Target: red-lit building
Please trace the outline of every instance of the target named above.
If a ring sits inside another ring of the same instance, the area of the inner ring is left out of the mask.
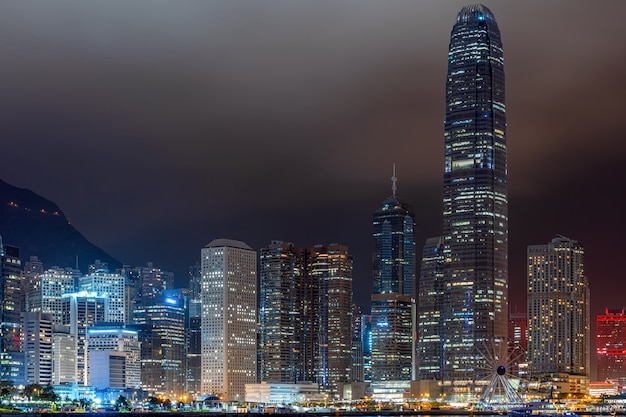
[[[527,343],[528,321],[526,312],[509,312],[509,331],[508,337],[526,351],[527,348]]]
[[[626,380],[626,315],[624,309],[618,310],[611,310],[607,308],[605,315],[598,315],[596,325],[596,345],[597,367],[597,381],[614,380],[619,380],[621,386]]]

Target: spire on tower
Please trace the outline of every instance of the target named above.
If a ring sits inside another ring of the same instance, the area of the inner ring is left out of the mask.
[[[393,174],[391,178],[392,182],[392,194],[394,198],[396,196],[397,184],[396,186],[397,179],[396,175],[395,162],[393,165]]]

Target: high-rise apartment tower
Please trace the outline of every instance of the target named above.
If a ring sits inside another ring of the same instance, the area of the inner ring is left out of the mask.
[[[201,285],[202,309],[201,332],[202,337],[201,356],[202,394],[213,394],[222,396],[225,401],[243,401],[245,397],[245,383],[257,383],[256,324],[257,295],[256,252],[243,242],[227,239],[215,239],[201,250]]]
[[[528,246],[528,358],[531,375],[562,373],[589,376],[590,366],[590,328],[589,289],[583,263],[584,249],[577,241],[558,235],[549,244]]]

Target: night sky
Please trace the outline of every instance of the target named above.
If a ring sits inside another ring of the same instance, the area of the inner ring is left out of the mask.
[[[179,286],[187,284],[187,267],[199,261],[200,248],[217,237],[243,240],[257,250],[276,238],[302,246],[337,242],[349,245],[354,258],[355,300],[369,310],[372,212],[391,192],[392,163],[397,163],[398,197],[415,207],[418,255],[426,237],[441,234],[444,99],[448,41],[457,12],[467,3],[456,1],[180,1],[55,1],[9,1],[0,3],[0,177],[13,185],[30,189],[59,205],[73,225],[91,241],[125,263],[139,266],[149,261],[176,274]],[[626,223],[623,209],[626,147],[626,36],[624,32],[625,1],[489,1],[484,3],[494,12],[502,34],[505,56],[510,205],[510,294],[512,309],[525,310],[525,246],[548,243],[557,233],[580,241],[586,249],[586,270],[592,291],[592,317],[610,307],[626,307],[626,278],[622,264],[626,251]]]

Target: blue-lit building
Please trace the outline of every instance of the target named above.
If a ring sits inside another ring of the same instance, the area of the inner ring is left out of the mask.
[[[430,369],[431,376],[447,382],[455,395],[468,398],[476,394],[473,390],[483,390],[473,382],[476,369],[484,365],[485,359],[477,347],[483,344],[495,344],[495,350],[505,356],[505,346],[499,342],[507,336],[508,258],[508,209],[504,61],[499,28],[492,12],[482,4],[462,7],[453,26],[449,47],[446,92],[443,210],[444,295],[441,306],[441,370]]]
[[[179,290],[164,291],[154,299],[153,304],[137,308],[135,312],[135,321],[141,345],[141,382],[143,390],[158,395],[163,395],[173,398],[178,398],[185,394],[185,314],[182,294]]]
[[[0,236],[0,300],[2,304],[0,311],[0,381],[11,381],[15,384],[24,384],[25,380],[24,366],[25,358],[20,341],[20,328],[23,294],[23,283],[19,248],[9,245],[4,245]]]
[[[414,377],[415,347],[414,333],[415,327],[415,267],[414,214],[408,205],[399,201],[396,195],[396,180],[394,167],[392,195],[383,202],[381,206],[373,215],[373,293],[371,297],[371,323],[372,339],[371,362],[371,377],[373,381],[391,381],[410,380]]]
[[[444,271],[445,259],[443,255],[443,237],[428,237],[423,248],[418,293],[419,306],[418,311],[418,338],[419,342],[417,348],[418,380],[436,380],[441,378],[441,373],[444,368],[443,341],[445,334],[444,324],[442,318],[442,310],[444,297],[447,287],[444,281]]]

